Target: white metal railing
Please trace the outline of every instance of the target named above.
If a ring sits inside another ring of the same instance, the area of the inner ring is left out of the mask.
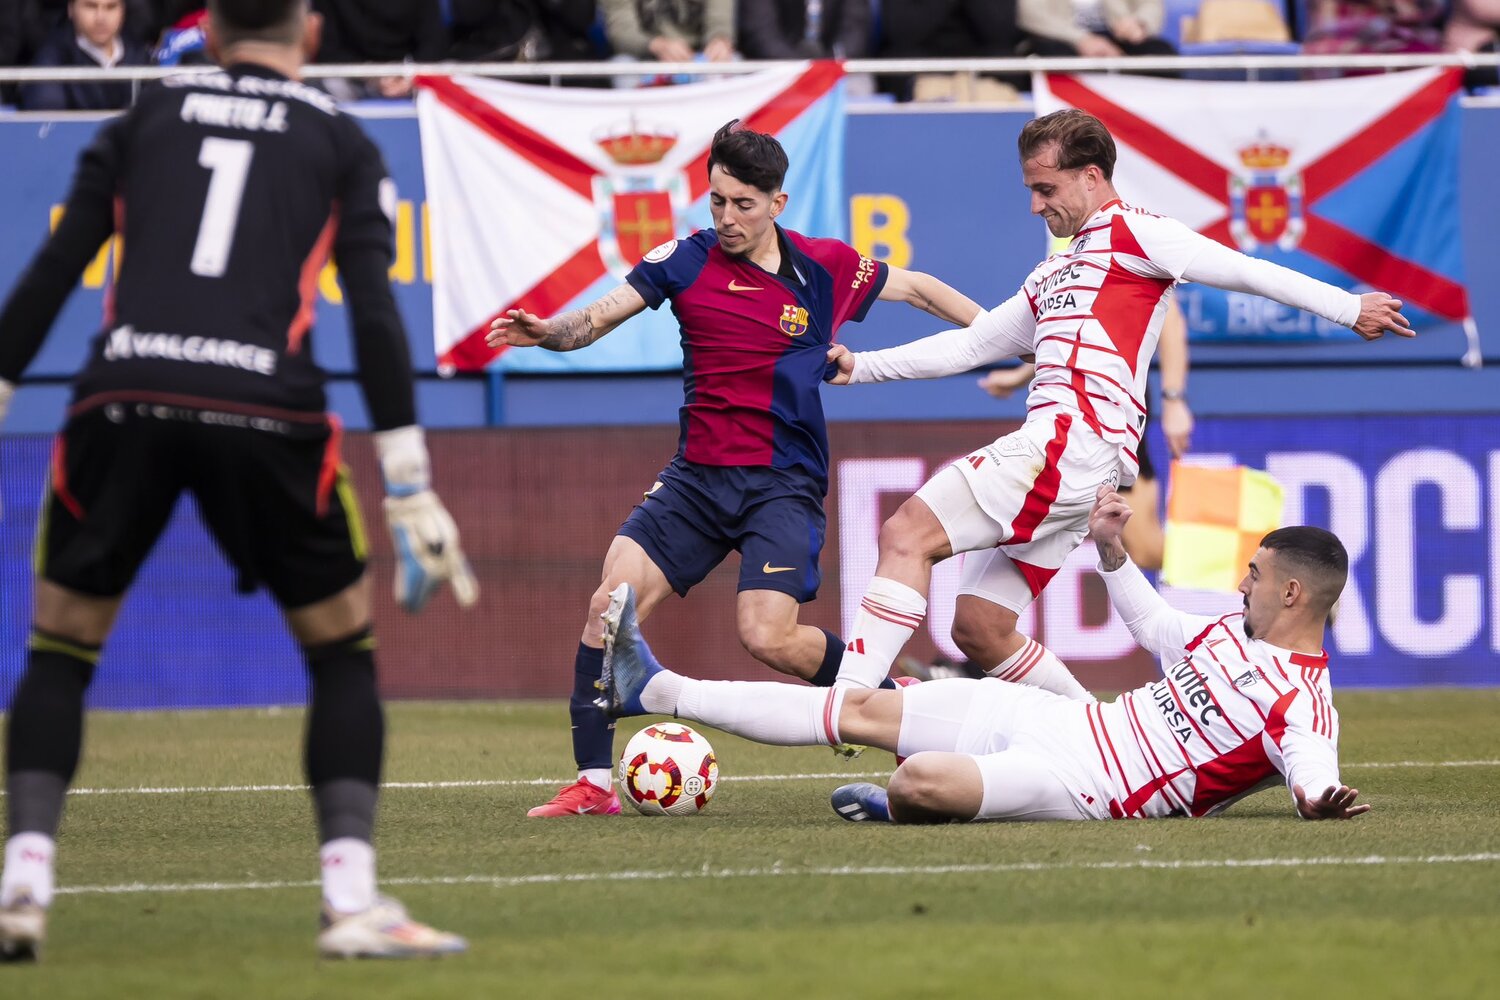
[[[1259,72],[1328,69],[1396,70],[1436,66],[1500,66],[1500,54],[1442,53],[1379,55],[1303,55],[1137,56],[1101,58],[1067,57],[1017,57],[977,59],[856,59],[843,62],[848,73],[908,74],[921,73],[984,73],[1168,71],[1241,71],[1254,78]],[[586,62],[531,63],[479,62],[330,64],[306,66],[302,75],[310,79],[337,78],[364,79],[426,75],[467,75],[528,79],[601,78],[625,75],[704,76],[737,75],[795,63],[768,61],[741,61],[728,63]],[[74,67],[0,67],[0,84],[94,80],[105,82],[146,81],[216,68],[207,66],[86,68]]]

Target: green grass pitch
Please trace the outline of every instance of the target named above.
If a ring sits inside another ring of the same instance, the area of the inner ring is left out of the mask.
[[[750,997],[789,1000],[830,997],[1480,997],[1500,994],[1500,690],[1341,692],[1345,775],[1376,808],[1353,823],[1304,823],[1293,817],[1284,791],[1263,792],[1216,820],[900,828],[842,823],[826,801],[843,776],[889,771],[891,757],[876,750],[845,764],[824,751],[758,747],[709,730],[727,779],[700,817],[527,820],[523,813],[552,791],[532,779],[570,777],[565,707],[559,703],[394,704],[378,845],[383,883],[420,918],[470,937],[470,954],[431,963],[331,963],[314,958],[317,904],[315,847],[308,798],[299,788],[300,710],[96,714],[89,722],[85,763],[61,833],[59,875],[66,892],[53,908],[48,950],[39,966],[0,967],[0,997],[375,997]]]

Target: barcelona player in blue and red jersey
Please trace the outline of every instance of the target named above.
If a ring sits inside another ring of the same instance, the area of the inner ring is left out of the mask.
[[[530,816],[607,815],[620,811],[611,778],[613,724],[594,703],[602,667],[603,613],[614,588],[626,581],[635,589],[641,619],[672,591],[684,595],[735,549],[742,555],[736,621],[741,642],[754,657],[782,672],[828,687],[837,675],[844,643],[830,632],[798,623],[798,606],[816,597],[824,532],[829,449],[819,389],[829,371],[826,356],[842,323],[862,320],[875,299],[907,302],[947,322],[966,326],[981,312],[979,305],[933,277],[871,260],[839,240],[807,238],[775,224],[789,197],[781,189],[788,161],[777,139],[730,123],[716,134],[708,161],[713,229],[663,244],[646,255],[624,284],[587,308],[544,319],[517,309],[494,322],[488,343],[566,351],[584,348],[639,312],[669,302],[680,323],[684,360],[684,401],[678,452],[617,533],[606,555],[600,584],[592,598],[575,662],[575,686],[570,705],[579,778]]]

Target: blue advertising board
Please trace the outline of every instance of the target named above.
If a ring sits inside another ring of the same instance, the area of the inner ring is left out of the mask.
[[[1269,470],[1286,488],[1288,522],[1327,526],[1345,541],[1353,571],[1328,640],[1337,685],[1393,687],[1434,684],[1500,685],[1500,440],[1500,415],[1244,417],[1200,420],[1193,449],[1200,460],[1238,462]],[[279,704],[301,702],[305,686],[300,657],[266,596],[237,596],[230,571],[185,499],[126,603],[90,696],[97,707],[128,708]],[[543,607],[566,609],[561,635],[573,634],[572,609],[598,564],[591,557],[579,562],[578,579],[559,577],[556,562],[528,562],[482,526],[483,513],[509,504],[507,489],[536,493],[538,483],[566,483],[584,437],[564,448],[553,430],[490,430],[445,436],[435,459],[482,453],[484,436],[535,437],[535,460],[519,478],[515,469],[488,464],[467,469],[448,495],[465,517],[476,568],[499,613],[509,613],[503,587],[518,586]],[[51,442],[39,435],[0,438],[4,514],[0,521],[0,698],[6,697],[22,671],[29,618],[32,535]],[[444,626],[424,619],[418,650],[437,642],[456,643],[402,692],[413,697],[454,692],[452,677],[476,667],[501,673],[530,669],[530,664],[506,664],[507,651],[520,641],[465,644],[457,619]],[[835,483],[830,496],[831,534],[859,520],[854,491]],[[862,587],[839,594],[840,566],[824,565],[824,605],[858,601]],[[556,531],[585,535],[609,533],[592,514],[556,521]],[[937,421],[923,427],[957,454],[976,443]],[[657,428],[615,431],[637,438],[653,463],[666,440]],[[1107,654],[1057,639],[1048,641],[1080,661],[1122,655],[1113,645]],[[585,497],[558,510],[556,519],[596,507]],[[388,641],[403,624],[387,617],[380,626]],[[540,695],[551,689],[517,684],[510,693]],[[1237,607],[1238,595],[1218,595],[1220,608]],[[911,465],[909,457],[884,455],[874,461]],[[851,548],[839,560],[864,558]],[[406,669],[393,651],[392,670]]]

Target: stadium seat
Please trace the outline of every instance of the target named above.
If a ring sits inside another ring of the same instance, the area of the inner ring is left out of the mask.
[[[1162,36],[1174,44],[1183,56],[1252,55],[1285,55],[1298,53],[1300,48],[1278,9],[1270,3],[1258,4],[1250,0],[1167,0]],[[1186,71],[1185,76],[1196,79],[1243,79],[1244,73],[1230,71],[1198,71]],[[1264,79],[1295,79],[1295,71],[1262,72],[1257,75]],[[1204,39],[1205,11],[1211,8],[1206,33],[1209,37]],[[1234,37],[1242,31],[1245,37]]]

